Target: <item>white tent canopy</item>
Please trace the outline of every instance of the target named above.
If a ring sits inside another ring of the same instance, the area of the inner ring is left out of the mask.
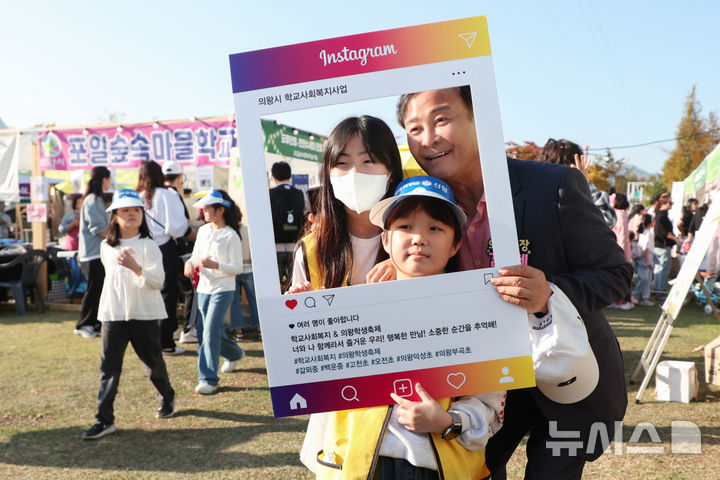
[[[0,130],[0,200],[7,202],[19,202],[20,198],[19,185],[21,176],[29,176],[32,168],[32,142],[33,134],[37,136],[37,132],[23,132],[15,130]]]

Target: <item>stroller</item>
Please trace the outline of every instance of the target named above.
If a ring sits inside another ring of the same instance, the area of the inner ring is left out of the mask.
[[[711,314],[714,312],[710,302],[720,309],[720,282],[717,281],[717,275],[712,275],[706,277],[699,275],[690,287],[688,297],[692,296],[694,298],[697,305],[704,305],[704,312],[707,314]],[[698,277],[702,279],[702,282],[698,280]],[[709,292],[709,298],[707,292]]]

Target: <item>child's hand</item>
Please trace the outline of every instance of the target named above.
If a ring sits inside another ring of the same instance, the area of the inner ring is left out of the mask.
[[[366,276],[366,283],[377,283],[386,281],[397,280],[397,272],[390,259],[387,259],[377,264],[370,270]]]
[[[201,259],[201,266],[205,268],[214,269],[220,268],[218,262],[212,260],[208,257]]]
[[[449,413],[438,404],[424,389],[419,382],[415,386],[416,391],[421,398],[421,402],[414,402],[398,396],[394,393],[390,394],[393,400],[399,405],[398,414],[398,422],[408,430],[419,433],[442,433],[452,422],[452,418]]]
[[[122,249],[119,253],[117,259],[118,264],[133,271],[136,275],[141,276],[142,270],[141,266],[137,262],[132,255],[131,250],[126,249]]]
[[[184,276],[188,278],[192,278],[194,273],[194,266],[189,260],[185,262],[184,267]]]
[[[289,287],[285,294],[292,294],[313,291],[313,288],[310,282],[303,282],[305,283],[295,284]]]

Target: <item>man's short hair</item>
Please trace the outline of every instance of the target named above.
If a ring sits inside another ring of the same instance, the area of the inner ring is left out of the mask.
[[[271,168],[271,173],[274,179],[280,181],[285,181],[290,179],[292,175],[290,166],[287,162],[281,161],[273,164]]]
[[[398,101],[396,112],[398,122],[404,127],[404,119],[409,101],[416,95],[423,92],[414,92],[416,93],[405,94],[401,95]],[[473,114],[473,107],[472,103],[471,90],[469,84],[464,86],[456,87],[461,99],[468,110],[471,117]]]

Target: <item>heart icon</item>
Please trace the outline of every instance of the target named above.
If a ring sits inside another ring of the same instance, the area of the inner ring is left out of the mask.
[[[466,378],[465,373],[459,372],[457,373],[452,373],[447,376],[447,381],[449,385],[458,390],[466,382]]]
[[[292,310],[293,309],[297,306],[298,302],[296,299],[292,299],[290,300],[286,300],[285,304],[286,306],[287,307]]]
[[[296,324],[289,324],[289,326],[288,324],[289,328],[293,329],[295,325]]]

